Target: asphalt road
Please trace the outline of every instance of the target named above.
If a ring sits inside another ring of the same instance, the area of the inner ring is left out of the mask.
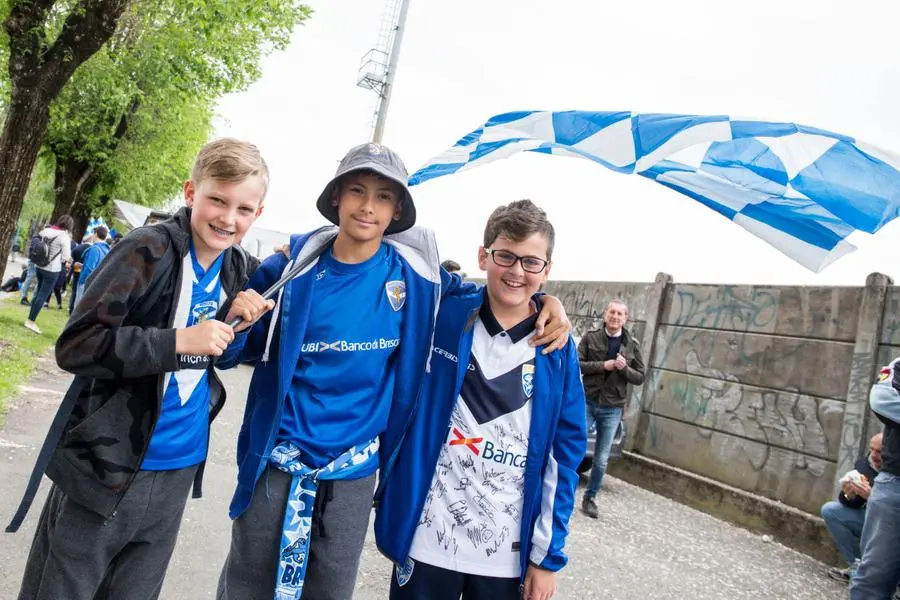
[[[748,599],[835,600],[847,598],[846,587],[826,578],[824,564],[751,533],[614,478],[607,478],[607,486],[600,496],[601,519],[592,521],[576,511],[567,545],[571,564],[560,573],[558,598],[577,599]],[[243,413],[243,402],[251,370],[243,367],[223,374],[230,400],[215,423],[205,481],[205,498],[188,502],[179,542],[171,563],[162,598],[168,600],[214,598],[217,577],[228,548],[231,530],[226,510],[235,482],[234,443]],[[0,518],[8,520],[15,510],[48,425],[70,379],[49,360],[41,361],[37,374],[14,401],[0,434]],[[0,599],[15,599],[34,527],[49,485],[46,481],[20,533],[0,535]],[[363,559],[355,598],[365,600],[386,598],[391,566],[376,551],[370,537]]]

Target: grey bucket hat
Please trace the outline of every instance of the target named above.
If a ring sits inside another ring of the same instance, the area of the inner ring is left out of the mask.
[[[384,234],[393,234],[407,230],[416,223],[416,209],[408,185],[408,173],[401,159],[395,152],[380,144],[368,143],[353,147],[342,160],[333,179],[328,183],[318,198],[317,207],[320,213],[335,225],[339,225],[338,208],[332,205],[334,191],[341,177],[352,172],[362,170],[370,170],[397,183],[403,191],[401,214],[399,220],[393,220]]]

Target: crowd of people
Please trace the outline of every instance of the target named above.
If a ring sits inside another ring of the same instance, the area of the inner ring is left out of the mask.
[[[184,186],[185,206],[167,221],[136,229],[110,249],[104,227],[77,246],[71,243],[72,219],[65,216],[36,236],[40,248],[29,252],[37,285],[25,326],[39,332],[35,321],[65,270],[71,275],[70,317],[55,346],[58,365],[75,375],[52,426],[10,531],[21,526],[44,473],[54,482],[39,519],[21,584],[19,600],[158,599],[189,495],[200,497],[211,426],[227,397],[216,370],[254,364],[237,446],[237,481],[230,506],[231,544],[216,589],[217,600],[351,599],[373,505],[375,544],[394,564],[389,595],[393,600],[548,599],[556,593],[557,573],[567,565],[566,540],[591,421],[596,430],[590,480],[580,508],[594,519],[613,441],[621,432],[629,387],[643,384],[645,367],[638,340],[626,329],[628,306],[612,298],[598,327],[575,344],[561,301],[540,291],[552,271],[556,234],[545,212],[528,199],[501,205],[488,218],[477,257],[485,285],[464,281],[453,261],[440,264],[434,234],[416,225],[416,209],[403,161],[385,145],[366,144],[350,149],[317,199],[317,209],[332,225],[296,237],[260,263],[239,244],[263,209],[271,174],[256,146],[226,137],[204,145]],[[900,454],[889,418],[883,439],[849,479],[838,503],[822,510],[851,567],[854,599],[882,597],[856,584],[898,560],[880,554],[896,531],[892,469]]]
[[[43,333],[35,322],[43,309],[50,308],[50,301],[55,297],[57,310],[64,310],[63,297],[68,296],[68,314],[72,314],[78,294],[82,290],[90,275],[109,251],[114,236],[106,226],[100,225],[83,237],[81,243],[77,243],[72,239],[74,220],[70,215],[63,215],[52,225],[41,228],[32,236],[28,246],[27,263],[18,276],[11,277],[2,284],[2,292],[21,294],[20,304],[30,307],[24,326],[37,334]]]

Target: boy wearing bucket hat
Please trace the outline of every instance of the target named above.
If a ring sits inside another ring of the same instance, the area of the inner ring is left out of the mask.
[[[430,360],[433,327],[441,295],[471,287],[441,271],[433,231],[414,227],[416,214],[403,163],[393,151],[379,144],[364,144],[350,150],[317,201],[318,210],[335,225],[291,238],[289,257],[279,252],[266,259],[248,285],[262,292],[299,264],[307,264],[279,292],[274,310],[235,340],[216,365],[224,369],[241,362],[256,361],[237,447],[238,481],[229,512],[233,522],[231,547],[219,581],[217,600],[332,599],[351,599],[369,519],[377,469],[386,479],[416,404],[420,382]],[[569,327],[558,302],[549,303],[556,308],[541,317],[554,320],[538,343],[554,342],[547,350],[566,344]]]

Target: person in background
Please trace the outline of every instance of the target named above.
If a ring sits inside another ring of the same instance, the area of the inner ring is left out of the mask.
[[[31,302],[28,297],[29,288],[36,278],[36,266],[32,260],[28,259],[25,275],[24,273],[22,284],[19,289],[21,296],[20,304],[24,306],[29,306]],[[37,241],[33,238],[29,243],[29,247]]]
[[[52,295],[55,296],[57,303],[57,309],[62,311],[62,297],[65,291],[68,278],[68,268],[64,265],[60,271],[53,286]],[[44,305],[44,308],[49,308],[49,303],[50,297]]]
[[[842,582],[849,583],[857,568],[861,556],[860,543],[866,512],[866,506],[875,479],[881,468],[882,433],[878,433],[869,441],[869,452],[867,456],[860,457],[854,465],[854,469],[841,478],[841,488],[836,501],[829,501],[821,507],[821,516],[839,551],[848,563],[848,567],[844,568],[831,567],[828,571],[828,576]]]
[[[450,260],[446,260],[441,263],[442,267],[449,273],[459,272],[461,269],[460,265],[456,261]]]
[[[461,279],[466,279],[467,276],[465,272],[461,271],[461,266],[456,261],[447,259],[440,264],[448,273],[455,273],[459,275]]]
[[[26,328],[39,335],[42,333],[35,322],[41,310],[49,299],[60,272],[71,259],[71,233],[74,222],[72,216],[64,215],[57,220],[55,225],[43,229],[38,235],[37,243],[47,243],[46,256],[47,262],[43,264],[35,264],[38,286],[31,303],[28,318],[24,324]]]
[[[82,262],[84,253],[92,244],[94,240],[93,234],[85,235],[81,243],[76,245],[72,251],[72,265],[70,270],[71,286],[71,292],[69,298],[69,315],[74,309],[75,303],[78,293],[78,286],[80,279],[81,270],[83,265]]]
[[[897,596],[896,589],[900,582],[900,492],[900,358],[895,358],[890,364],[882,368],[877,381],[870,391],[869,404],[874,414],[884,425],[882,441],[881,466],[866,504],[866,516],[860,541],[861,557],[857,570],[851,578],[850,600],[887,600]]]
[[[595,499],[601,487],[615,434],[621,420],[628,393],[628,385],[642,385],[644,378],[644,362],[638,341],[625,328],[628,316],[628,308],[622,300],[614,299],[608,304],[601,327],[585,334],[578,346],[578,351],[584,386],[588,411],[595,421],[597,432],[590,480],[583,499],[582,510],[590,518],[599,518],[599,511]]]
[[[107,227],[99,226],[94,229],[94,235],[95,241],[90,247],[83,252],[81,272],[79,278],[77,296],[82,294],[89,280],[90,275],[95,271],[102,260],[110,252],[110,247],[107,241],[108,235]]]

